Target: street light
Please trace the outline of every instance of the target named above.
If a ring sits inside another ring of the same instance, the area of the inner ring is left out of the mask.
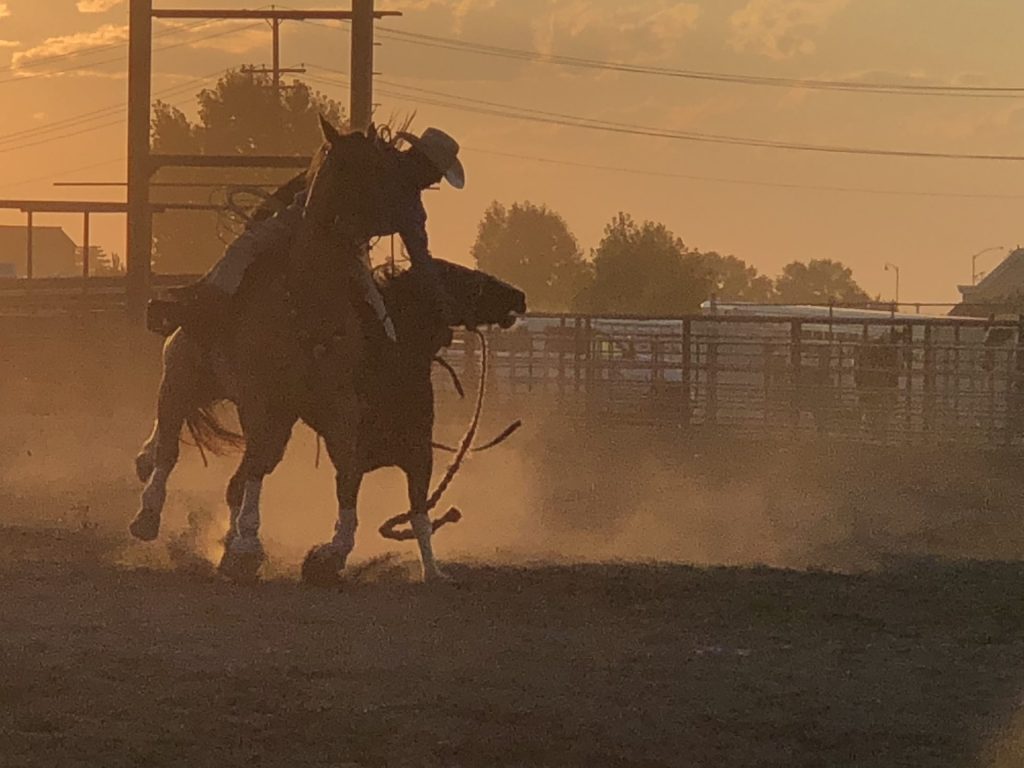
[[[982,255],[991,251],[998,250],[1005,250],[1003,246],[994,246],[982,250],[971,256],[972,264],[972,286],[977,284],[978,274],[976,268],[976,260]]]
[[[891,270],[895,272],[895,298],[894,303],[898,309],[899,301],[900,270],[898,266],[887,262],[884,266],[884,271],[889,271]]]

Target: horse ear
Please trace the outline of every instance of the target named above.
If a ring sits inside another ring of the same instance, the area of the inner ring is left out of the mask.
[[[333,145],[341,138],[340,134],[329,121],[325,118],[323,114],[319,114],[320,125],[324,138],[327,142]]]

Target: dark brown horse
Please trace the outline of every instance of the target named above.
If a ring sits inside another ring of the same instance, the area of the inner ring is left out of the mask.
[[[375,151],[371,140],[361,134],[342,135],[322,120],[325,141],[310,167],[309,190],[303,216],[284,264],[254,263],[223,322],[212,336],[231,374],[245,445],[240,470],[242,493],[235,528],[222,564],[229,573],[255,574],[263,560],[263,550],[259,535],[262,480],[279,464],[296,420],[302,419],[321,434],[336,470],[339,519],[332,547],[339,552],[351,547],[359,475],[355,458],[360,407],[356,379],[365,362],[363,320],[352,302],[352,284],[360,266],[360,231],[367,212],[363,208],[374,180],[365,173],[365,159]],[[153,503],[162,501],[163,487],[172,465],[160,442],[157,451],[155,469],[143,497],[143,508],[131,527],[134,534],[145,539],[155,533]]]
[[[437,315],[408,272],[381,280],[381,291],[398,333],[398,344],[382,343],[369,351],[355,381],[363,408],[357,432],[356,476],[351,499],[352,509],[364,473],[386,466],[398,466],[406,473],[411,510],[425,510],[433,464],[431,445],[434,417],[430,369],[438,351],[451,335],[448,326],[438,326]],[[209,409],[219,400],[237,400],[237,386],[222,352],[207,350],[186,332],[178,331],[166,343],[156,425],[135,462],[141,480],[149,482],[143,494],[143,509],[150,508],[158,521],[165,494],[167,472],[154,472],[156,466],[172,467],[177,458],[181,428],[187,422],[203,447],[216,451],[238,443],[230,431],[220,426]],[[525,312],[525,296],[518,290],[481,272],[437,260],[437,277],[451,299],[453,324],[469,328],[492,324],[508,326],[516,313]],[[333,542],[311,551],[303,574],[324,581],[342,569],[352,547],[339,547]],[[227,499],[233,521],[228,536],[229,551],[239,530],[247,479],[244,460],[228,485]],[[425,513],[413,518],[426,578],[439,576],[428,537],[422,529],[430,525]],[[356,519],[353,511],[350,528],[342,531],[344,535],[354,534]]]

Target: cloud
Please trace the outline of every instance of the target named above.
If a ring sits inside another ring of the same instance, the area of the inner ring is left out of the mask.
[[[749,0],[744,7],[732,14],[729,21],[733,31],[729,42],[736,51],[749,51],[775,59],[784,59],[811,54],[817,49],[812,35],[824,27],[831,18],[847,6],[851,0]]]
[[[104,13],[122,4],[125,0],[78,0],[76,6],[79,12],[84,13]]]
[[[559,1],[557,5],[552,1],[549,13],[541,16],[535,26],[535,43],[540,51],[547,52],[636,61],[661,59],[677,51],[680,38],[696,27],[702,9],[697,3],[668,0],[639,0],[630,3],[616,4],[593,3],[588,0]]]
[[[8,17],[12,14],[6,2],[0,2],[0,18]]]
[[[128,38],[128,27],[124,25],[111,25],[107,24],[92,31],[48,38],[38,45],[27,50],[14,53],[10,62],[15,70],[31,65],[37,61],[73,53],[89,48],[126,42]],[[88,70],[88,65],[84,65],[73,74],[100,74]],[[66,69],[66,61],[53,62],[55,69]],[[45,71],[45,67],[41,68],[33,67],[33,72]]]
[[[190,31],[197,34],[197,38],[187,44],[189,48],[214,50],[239,55],[261,48],[269,50],[270,36],[266,27],[249,21],[225,20],[212,22],[197,28],[189,27]],[[187,24],[168,24],[185,28]]]
[[[18,47],[22,44],[17,41],[13,41],[0,39],[0,49],[5,48],[11,48]]]

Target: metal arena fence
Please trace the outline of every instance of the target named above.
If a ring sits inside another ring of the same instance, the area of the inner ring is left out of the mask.
[[[533,315],[520,321],[514,329],[489,334],[492,397],[523,410],[542,400],[564,417],[652,426],[816,435],[893,444],[953,443],[1000,447],[1020,443],[1024,425],[1024,353],[1017,322],[989,322],[963,318],[883,317],[843,318],[698,316],[672,319],[608,319],[567,315]],[[474,338],[462,334],[445,357],[471,378],[475,369]],[[451,393],[451,385],[438,375],[438,389]]]
[[[692,429],[784,436],[823,435],[840,439],[897,444],[949,443],[988,447],[1024,445],[1024,338],[1016,322],[817,308],[746,308],[757,315],[714,314],[654,319],[530,314],[509,330],[489,332],[491,399],[527,415],[548,409],[566,418],[683,430]],[[112,278],[0,281],[0,319],[17,320],[19,347],[30,342],[33,317],[51,325],[59,318],[119,316],[125,312],[123,279]],[[471,385],[477,360],[472,334],[458,334],[445,356]],[[450,380],[439,370],[436,382],[441,399],[454,393]],[[2,356],[9,366],[18,366],[9,338]],[[181,276],[156,278],[157,285],[182,283]]]

